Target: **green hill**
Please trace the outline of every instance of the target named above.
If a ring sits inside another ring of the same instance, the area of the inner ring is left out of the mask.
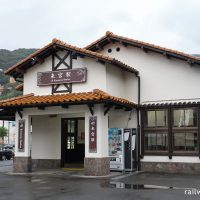
[[[20,83],[10,84],[9,81],[9,76],[4,75],[4,71],[22,59],[26,57],[35,51],[37,50],[35,49],[26,49],[22,48],[24,49],[19,49],[11,51],[4,49],[0,49],[0,85],[3,85],[5,89],[0,97],[0,99],[10,98],[11,97],[21,95],[21,92],[15,90],[16,85]]]
[[[22,48],[20,49],[19,49],[11,51],[4,49],[0,49],[0,85],[3,85],[5,89],[3,93],[0,96],[0,100],[3,99],[9,98],[23,94],[21,93],[23,92],[16,91],[15,88],[19,83],[15,83],[13,84],[9,83],[9,76],[6,76],[4,75],[4,71],[22,59],[26,57],[38,49],[28,49]],[[193,56],[195,56],[200,57],[200,54],[193,54]]]
[[[193,56],[200,57],[200,54],[193,54]]]

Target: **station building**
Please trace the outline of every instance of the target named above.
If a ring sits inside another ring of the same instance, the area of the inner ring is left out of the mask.
[[[55,168],[64,167],[67,163],[84,162],[85,174],[90,175],[109,175],[108,134],[108,128],[133,128],[137,129],[136,140],[137,152],[135,156],[136,162],[136,170],[160,172],[175,172],[200,173],[200,93],[199,89],[200,79],[200,59],[191,55],[121,36],[116,35],[108,31],[104,36],[84,48],[79,48],[55,39],[50,43],[8,69],[5,73],[13,77],[17,80],[24,83],[17,88],[23,90],[23,96],[0,101],[1,118],[16,120],[16,137],[14,167],[14,172],[25,172],[42,168]]]

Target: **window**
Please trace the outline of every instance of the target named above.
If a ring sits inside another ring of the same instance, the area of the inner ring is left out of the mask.
[[[145,112],[145,121],[144,142],[145,150],[146,152],[151,151],[151,152],[162,151],[167,151],[168,149],[168,135],[167,116],[167,110],[150,110]]]
[[[168,133],[164,132],[165,133],[145,133],[145,150],[150,151],[164,151],[168,150]]]
[[[167,111],[165,110],[157,110],[153,111],[147,111],[146,114],[146,127],[166,127],[167,125]]]
[[[183,152],[187,153],[192,152],[197,152],[198,148],[198,139],[197,134],[198,130],[197,123],[197,109],[195,108],[186,108],[182,109],[174,109],[173,112],[173,125],[172,129],[173,133],[173,151],[178,153],[179,152]]]
[[[198,112],[197,108],[172,108],[170,112],[166,109],[156,109],[152,110],[148,109],[143,111],[142,118],[143,144],[144,152],[150,154],[167,154],[178,155],[186,155],[191,154],[195,156],[199,149],[198,132]],[[169,120],[170,118],[170,122],[168,122],[168,114],[170,113]]]
[[[174,109],[173,116],[173,123],[174,127],[196,127],[197,125],[197,113],[196,109],[176,109],[175,111]]]
[[[173,137],[174,145],[173,143],[174,149],[174,151],[197,151],[197,133],[175,133],[174,132]]]

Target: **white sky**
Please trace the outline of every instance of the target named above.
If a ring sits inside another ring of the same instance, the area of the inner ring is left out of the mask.
[[[83,47],[105,34],[108,29],[116,34],[125,36],[151,43],[178,50],[188,53],[200,53],[200,0],[0,0],[0,49],[4,48],[12,50],[19,48],[38,48],[50,42],[55,37],[68,43]]]

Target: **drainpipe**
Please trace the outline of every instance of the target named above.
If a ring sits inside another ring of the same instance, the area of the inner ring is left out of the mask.
[[[140,100],[141,92],[140,94],[141,86],[141,82],[140,77],[137,73],[137,76],[136,76],[138,80],[138,100],[137,115],[137,138],[136,136],[137,140],[137,150],[136,148],[137,152],[137,156],[136,154],[137,162],[137,171],[140,171],[141,170],[140,157],[140,153],[141,149],[140,151],[141,146],[140,143],[141,145],[140,132]]]

